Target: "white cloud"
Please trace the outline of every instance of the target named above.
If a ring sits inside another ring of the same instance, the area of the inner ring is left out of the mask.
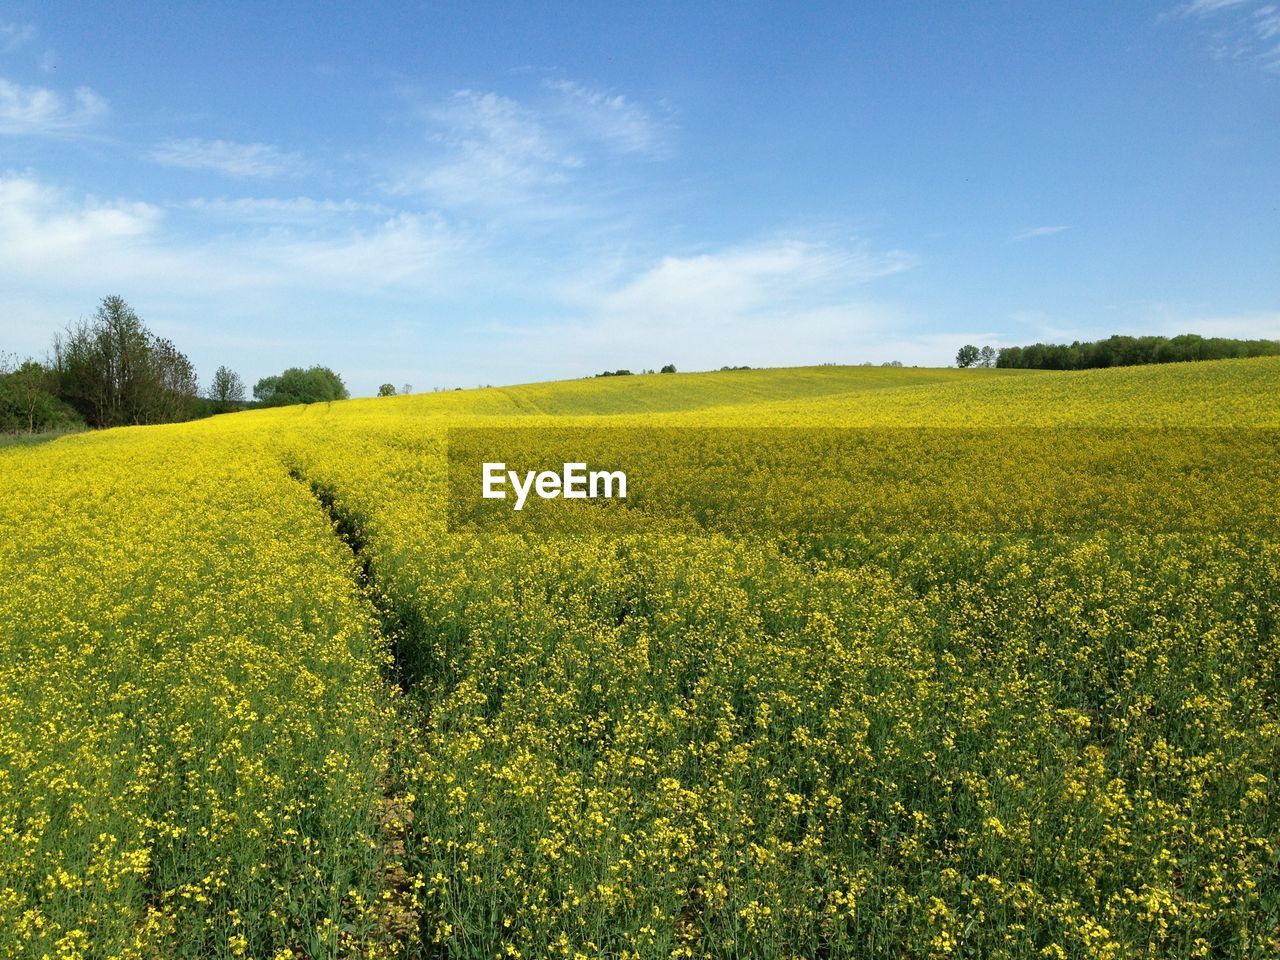
[[[43,184],[28,175],[0,175],[0,280],[16,285],[55,284],[60,287],[89,289],[137,282],[154,289],[189,294],[195,288],[214,294],[234,289],[355,290],[373,295],[391,288],[422,291],[446,286],[468,244],[437,217],[396,214],[356,228],[342,222],[311,224],[304,231],[279,220],[263,230],[232,223],[232,231],[196,241],[181,234],[158,206],[133,201],[78,198]]]
[[[34,25],[27,23],[0,23],[0,54],[10,54],[31,41],[37,36],[37,31]]]
[[[357,291],[373,288],[399,287],[419,290],[445,286],[452,267],[456,268],[465,242],[454,234],[441,218],[400,213],[367,230],[344,232],[324,238],[300,237],[268,245],[258,253],[280,278],[288,282],[325,286],[336,286]]]
[[[344,370],[388,370],[366,389],[392,376],[424,384],[517,381],[624,366],[637,368],[675,362],[683,368],[898,359],[911,363],[924,356],[919,325],[869,294],[869,282],[911,268],[913,256],[860,243],[790,236],[639,261],[609,256],[609,248],[591,251],[585,276],[556,256],[531,265],[497,244],[488,230],[462,231],[439,216],[383,211],[353,200],[229,198],[162,207],[126,199],[88,197],[48,185],[30,173],[0,174],[0,340],[33,351],[56,329],[113,291],[121,293],[207,371],[226,361],[250,379],[292,362],[325,362]],[[495,324],[507,304],[518,304],[516,324]],[[34,321],[44,332],[34,341],[29,329]],[[501,338],[505,349],[494,353],[493,337]]]
[[[1267,5],[1255,11],[1255,30],[1262,39],[1270,39],[1280,36],[1280,8],[1273,5]]]
[[[105,117],[109,111],[106,100],[90,88],[83,86],[77,88],[69,101],[61,94],[51,89],[37,86],[24,86],[0,77],[0,134],[65,134],[79,130]]]
[[[1012,238],[1015,241],[1021,241],[1058,234],[1069,229],[1069,227],[1064,225],[1048,225],[1025,228],[1016,233]]]
[[[106,292],[124,294],[159,334],[173,338],[206,376],[220,363],[229,363],[249,381],[294,363],[324,363],[341,370],[435,363],[445,369],[457,359],[439,360],[438,338],[422,331],[434,318],[451,316],[439,304],[457,302],[486,279],[484,250],[438,217],[409,214],[337,213],[304,222],[289,222],[293,211],[348,209],[347,202],[295,198],[275,222],[224,220],[179,206],[164,208],[127,199],[94,198],[51,186],[31,174],[0,172],[0,346],[38,355],[58,328],[91,310]],[[352,384],[357,391],[371,391],[385,376],[369,385]]]
[[[665,150],[666,129],[654,120],[649,111],[621,95],[609,93],[569,80],[548,80],[546,86],[560,95],[558,110],[583,138],[600,142],[621,153],[662,154]]]
[[[678,323],[697,322],[698,317],[731,319],[762,310],[769,312],[809,299],[817,292],[843,289],[908,268],[912,258],[900,252],[874,254],[863,248],[841,249],[802,240],[783,240],[771,243],[685,257],[667,257],[604,299],[600,306],[605,316],[640,316],[667,317]]]
[[[916,259],[903,251],[876,252],[862,244],[839,245],[792,238],[781,238],[755,244],[690,255],[665,257],[625,276],[590,280],[562,290],[562,298],[578,317],[535,328],[510,328],[499,331],[520,346],[514,353],[524,361],[569,373],[606,367],[659,365],[672,359],[690,368],[732,364],[771,365],[869,359],[901,320],[892,308],[868,300],[861,288],[870,281],[911,268]]]
[[[1240,6],[1250,0],[1192,0],[1185,8],[1185,13],[1192,15],[1202,15],[1216,12],[1226,9]]]
[[[30,178],[11,175],[0,179],[0,258],[11,265],[30,269],[42,264],[60,267],[95,259],[105,250],[119,249],[152,233],[163,217],[161,210],[149,204],[133,202],[104,202],[91,198],[69,204],[60,193]]]
[[[648,111],[627,98],[566,80],[554,80],[543,83],[544,96],[527,103],[492,92],[461,89],[426,112],[428,151],[407,163],[395,174],[391,186],[399,192],[422,193],[445,207],[505,208],[526,218],[557,217],[584,209],[565,200],[571,186],[581,187],[604,156],[662,156],[666,150],[666,128],[653,120]]]
[[[1280,71],[1280,7],[1268,4],[1257,9],[1254,14],[1253,30],[1261,42],[1267,47],[1259,53],[1257,60],[1263,68],[1272,71]]]
[[[1219,58],[1251,62],[1268,71],[1280,71],[1280,7],[1274,3],[1255,0],[1193,0],[1181,8],[1182,15],[1200,20],[1211,28],[1211,51]]]
[[[424,192],[448,206],[492,205],[520,201],[540,190],[565,181],[570,171],[582,166],[582,160],[559,143],[535,113],[511,99],[496,94],[463,90],[455,92],[445,104],[429,112],[431,139],[440,148],[437,156],[402,178],[399,186],[403,189]]]
[[[384,205],[361,202],[349,199],[338,201],[301,196],[288,198],[263,198],[251,197],[229,198],[198,198],[182,204],[184,208],[220,219],[249,224],[291,224],[314,223],[341,217],[366,216],[390,217],[394,211]]]
[[[302,159],[298,154],[284,152],[274,145],[257,143],[238,143],[219,139],[211,140],[190,138],[168,140],[156,146],[149,155],[151,159],[160,164],[194,170],[207,170],[234,177],[253,178],[267,178],[300,172],[303,166]]]

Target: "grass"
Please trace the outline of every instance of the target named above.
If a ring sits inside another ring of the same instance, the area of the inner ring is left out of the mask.
[[[0,434],[0,448],[31,446],[44,443],[61,437],[73,435],[83,431],[75,430],[57,430],[31,434],[26,433]]]

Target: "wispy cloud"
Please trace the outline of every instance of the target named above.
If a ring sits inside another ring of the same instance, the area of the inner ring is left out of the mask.
[[[69,99],[53,89],[36,86],[23,86],[0,77],[0,133],[14,135],[63,135],[81,130],[103,119],[109,112],[107,101],[87,86],[78,87]]]
[[[500,333],[518,346],[514,354],[524,362],[567,374],[604,367],[656,365],[674,360],[693,368],[742,363],[760,365],[868,359],[884,345],[880,341],[898,336],[900,318],[892,308],[867,298],[866,284],[913,267],[917,258],[903,251],[877,251],[860,242],[838,243],[791,237],[778,237],[750,244],[684,255],[673,255],[571,284],[559,292],[571,316],[544,325],[503,328]]]
[[[156,146],[150,153],[150,159],[160,164],[194,170],[205,170],[241,178],[268,178],[300,172],[304,166],[299,154],[284,152],[274,145],[258,143],[240,143],[217,139],[212,140],[189,138],[168,140]]]
[[[737,317],[760,311],[771,312],[798,303],[830,298],[842,291],[909,268],[915,259],[902,251],[875,253],[863,246],[841,247],[798,239],[784,239],[765,243],[688,256],[667,256],[603,299],[600,308],[605,315],[637,317],[644,315],[665,317],[681,324],[698,323],[698,318]]]
[[[1213,55],[1221,58],[1251,62],[1268,71],[1280,71],[1280,5],[1262,0],[1192,0],[1179,9],[1185,17],[1197,19],[1210,29],[1211,49]]]
[[[489,206],[520,201],[567,179],[569,173],[584,163],[551,133],[536,112],[511,99],[491,92],[462,90],[454,92],[444,103],[428,111],[429,140],[436,148],[435,153],[402,177],[398,185],[403,190],[426,193],[446,206]]]
[[[555,216],[579,209],[568,196],[569,187],[580,186],[604,157],[663,156],[667,148],[667,127],[655,121],[646,109],[626,97],[563,79],[543,81],[542,95],[520,101],[493,91],[460,90],[425,110],[427,150],[401,165],[392,178],[392,187],[399,192],[423,194],[445,207],[518,208],[524,217]]]
[[[1268,4],[1258,8],[1255,12],[1253,25],[1254,31],[1263,41],[1273,41],[1280,37],[1280,7]],[[1275,67],[1280,50],[1273,47],[1270,52],[1272,57],[1271,64]]]
[[[288,224],[315,223],[340,217],[363,216],[376,216],[387,217],[393,214],[392,209],[384,205],[350,200],[331,200],[301,196],[288,198],[252,197],[224,198],[197,198],[182,204],[183,208],[223,220],[245,223],[270,224]]]
[[[337,287],[356,291],[396,287],[408,290],[427,291],[444,289],[451,271],[463,275],[459,262],[467,243],[439,216],[399,213],[365,229],[339,231],[327,236],[297,236],[278,243],[271,242],[256,254],[272,267],[277,278],[287,283]]]
[[[667,150],[667,127],[656,121],[650,111],[622,95],[599,90],[571,80],[555,79],[546,81],[545,87],[559,95],[556,110],[571,123],[580,137],[605,144],[619,152],[661,155]]]
[[[1046,225],[1024,228],[1013,235],[1012,240],[1019,242],[1035,238],[1050,236],[1061,233],[1069,229],[1067,225]]]
[[[1249,2],[1249,0],[1193,0],[1185,8],[1185,12],[1189,14],[1202,14],[1211,13],[1233,7],[1237,7]]]
[[[0,23],[0,54],[9,54],[35,39],[37,32],[36,28],[33,24],[25,23],[6,23]]]

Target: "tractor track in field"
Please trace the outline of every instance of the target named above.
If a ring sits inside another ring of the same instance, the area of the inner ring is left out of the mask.
[[[406,752],[402,739],[413,731],[412,698],[405,696],[414,685],[405,665],[405,643],[411,642],[412,626],[401,612],[403,606],[379,586],[363,518],[343,507],[332,487],[310,478],[298,465],[287,465],[288,475],[305,488],[329,521],[334,534],[350,551],[355,564],[354,582],[359,591],[368,598],[377,615],[379,637],[392,653],[392,667],[385,679],[393,694],[397,713],[402,714],[395,728],[397,733],[391,746],[389,767],[383,772],[382,796],[378,819],[384,862],[381,885],[387,893],[382,909],[381,936],[403,956],[419,955],[422,948],[422,919],[414,905],[414,879],[407,868],[407,851],[412,840],[414,817],[412,806],[401,799],[404,785],[400,765]]]
[[[378,616],[380,635],[390,648],[394,664],[391,680],[406,694],[414,681],[406,665],[408,661],[406,646],[414,626],[405,614],[404,609],[381,585],[371,556],[364,517],[342,506],[333,488],[309,477],[297,466],[289,466],[289,476],[307,489],[328,519],[336,537],[349,549],[356,566],[355,582],[362,593],[368,597]]]

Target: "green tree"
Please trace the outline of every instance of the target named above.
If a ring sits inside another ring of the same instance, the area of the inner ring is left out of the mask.
[[[83,423],[68,406],[55,396],[56,384],[52,371],[36,361],[28,359],[18,364],[0,354],[0,431],[34,433],[49,430],[82,427]]]
[[[199,386],[191,362],[169,341],[154,337],[121,296],[105,296],[93,318],[70,326],[54,340],[53,366],[58,395],[78,411],[92,426],[102,427],[170,421],[190,417]]]
[[[384,397],[396,396],[397,392],[395,386],[390,383],[385,383],[379,386],[377,396]]]
[[[229,409],[242,403],[245,398],[244,384],[239,375],[224,365],[218,367],[211,382],[208,394],[208,399],[216,403],[223,409]]]
[[[957,367],[966,368],[974,366],[978,361],[980,357],[980,352],[977,346],[970,344],[966,344],[959,349],[956,356]]]
[[[998,353],[996,365],[1003,368],[1019,368],[1024,365],[1023,354],[1023,348],[1014,346],[1001,348]]]
[[[661,368],[660,372],[665,374],[667,373],[671,373],[673,374],[677,372],[675,365],[668,363]]]
[[[142,422],[174,422],[191,418],[199,391],[198,379],[191,361],[169,340],[164,338],[151,338],[148,361],[145,371],[146,378],[144,402],[149,406],[150,416]]]
[[[314,366],[306,369],[296,367],[287,369],[281,374],[260,379],[253,388],[254,395],[263,405],[274,406],[320,402],[347,399],[349,394],[340,376],[329,368],[321,366]]]
[[[979,366],[986,368],[990,368],[996,366],[997,355],[995,349],[989,345],[984,345],[980,351]]]

